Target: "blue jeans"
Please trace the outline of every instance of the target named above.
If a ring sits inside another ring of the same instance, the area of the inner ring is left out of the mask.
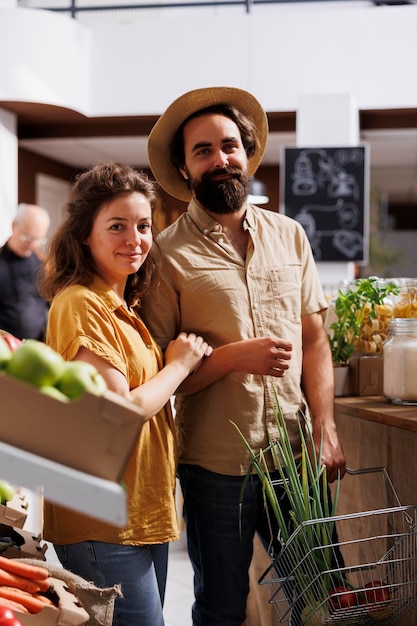
[[[253,552],[253,540],[256,531],[267,546],[278,534],[277,524],[273,515],[268,515],[265,508],[265,501],[261,483],[256,475],[251,476],[246,486],[240,515],[240,506],[241,492],[245,477],[219,475],[197,466],[184,464],[179,466],[179,474],[184,500],[184,517],[186,524],[189,556],[194,570],[194,590],[195,600],[192,611],[193,626],[241,626],[246,616],[246,603],[249,590],[249,569]],[[280,549],[275,539],[273,549]],[[274,478],[279,478],[278,473],[270,475]],[[283,507],[287,506],[283,500]]]
[[[138,546],[122,545],[93,541],[88,541],[64,546],[54,545],[59,560],[65,568],[89,581],[93,582],[98,587],[111,587],[116,584],[120,584],[124,598],[116,598],[113,622],[113,626],[165,626],[162,612],[166,583],[168,555],[168,543],[149,546]]]

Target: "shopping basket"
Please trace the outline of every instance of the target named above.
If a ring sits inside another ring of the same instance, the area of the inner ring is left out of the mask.
[[[363,625],[382,626],[392,626],[417,605],[417,566],[416,505],[402,506],[385,468],[369,468],[355,470],[349,469],[341,484],[342,490],[344,481],[360,480],[358,487],[366,494],[366,477],[373,475],[373,484],[368,496],[384,504],[379,508],[302,522],[283,545],[279,554],[271,559],[271,564],[258,581],[262,585],[267,585],[269,601],[276,608],[280,623],[287,623],[293,626],[317,626],[324,624],[359,626]],[[375,477],[381,478],[381,485],[375,489]],[[352,498],[352,511],[356,505]],[[325,536],[332,539],[323,542]],[[326,535],[324,529],[332,531]]]

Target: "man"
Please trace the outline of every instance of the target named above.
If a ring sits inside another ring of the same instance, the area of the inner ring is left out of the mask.
[[[180,330],[198,332],[215,350],[180,388],[176,400],[180,460],[179,473],[184,499],[184,515],[187,525],[188,548],[194,571],[195,602],[193,608],[193,626],[240,626],[244,621],[249,584],[248,577],[255,532],[277,548],[276,528],[270,536],[270,518],[265,512],[262,486],[254,475],[245,490],[242,509],[238,506],[250,459],[231,421],[236,423],[256,452],[268,445],[268,436],[278,437],[274,415],[277,391],[296,455],[300,452],[298,424],[299,410],[309,406],[317,450],[322,436],[322,458],[330,482],[345,473],[345,459],[337,437],[333,414],[333,377],[330,350],[320,313],[327,307],[309,244],[302,227],[288,217],[247,204],[250,179],[262,159],[268,132],[266,114],[253,95],[233,87],[197,89],[178,98],[159,119],[149,136],[149,158],[152,171],[162,187],[172,195],[189,202],[188,211],[157,237],[163,259],[164,280],[144,306],[143,315],[163,348]]]
[[[48,306],[38,293],[37,284],[39,272],[42,266],[42,261],[39,256],[42,246],[46,241],[46,237],[50,224],[50,218],[48,212],[43,208],[36,205],[26,204],[20,204],[12,224],[12,234],[0,251],[0,329],[12,334],[20,339],[29,338],[43,340],[47,321]]]

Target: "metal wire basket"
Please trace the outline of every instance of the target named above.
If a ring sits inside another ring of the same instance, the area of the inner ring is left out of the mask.
[[[382,484],[377,490],[373,484],[371,496],[384,501],[383,507],[304,522],[298,526],[259,580],[260,585],[270,585],[273,589],[268,601],[276,607],[280,623],[288,623],[292,626],[315,626],[326,624],[358,626],[371,624],[375,626],[392,626],[417,605],[417,535],[416,531],[417,505],[401,506],[385,467],[355,470],[349,469],[343,481],[360,478],[360,489],[366,489],[363,482],[366,475],[378,473]],[[331,536],[332,540],[323,542],[324,536]],[[322,530],[331,528],[331,532],[326,535]]]

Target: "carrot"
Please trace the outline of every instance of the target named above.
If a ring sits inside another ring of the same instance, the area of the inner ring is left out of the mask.
[[[4,607],[9,608],[13,611],[17,611],[22,613],[29,614],[29,612],[27,608],[21,604],[12,600],[5,599],[0,597],[0,606]]]
[[[52,583],[51,579],[48,577],[47,579],[41,580],[36,579],[36,580],[32,581],[39,586],[38,592],[46,592],[49,590]]]
[[[56,607],[56,605],[50,598],[45,595],[44,595],[41,593],[36,593],[35,595],[36,599],[38,599],[46,605],[48,605]]]
[[[14,601],[21,604],[28,609],[30,613],[34,614],[38,613],[44,608],[45,604],[40,600],[29,593],[14,587],[6,586],[0,586],[0,597],[3,598]]]
[[[11,559],[1,556],[0,557],[0,568],[1,568],[11,573],[17,574],[24,577],[36,580],[43,580],[49,577],[49,573],[48,569],[41,566],[37,566],[25,563],[15,559]]]
[[[38,592],[41,590],[39,586],[36,581],[8,572],[0,568],[0,585],[4,585],[18,588],[33,594]]]

